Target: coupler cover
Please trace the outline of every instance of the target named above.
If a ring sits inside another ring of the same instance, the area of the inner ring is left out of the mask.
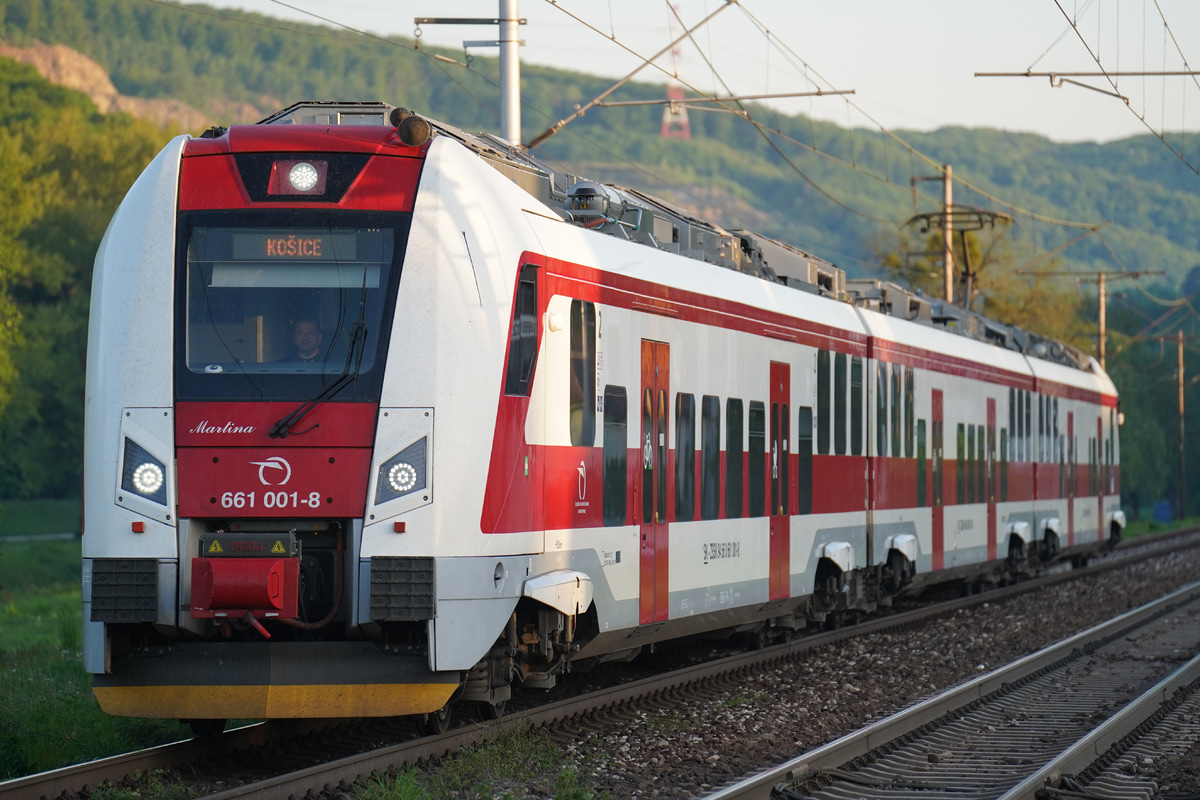
[[[277,617],[294,618],[298,615],[299,561],[294,535],[288,534],[215,534],[201,538],[201,556],[192,560],[191,616],[195,618],[242,617],[248,613],[257,618]]]

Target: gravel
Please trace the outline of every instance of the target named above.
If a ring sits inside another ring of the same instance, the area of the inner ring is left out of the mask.
[[[860,728],[866,724],[1192,582],[1200,566],[1200,552],[1190,550],[997,602],[985,603],[905,632],[871,634],[816,649],[802,660],[748,679],[743,686],[700,700],[690,699],[685,709],[666,705],[640,710],[566,746],[564,759],[588,776],[588,788],[601,797],[699,797],[737,779],[782,762]],[[526,797],[546,796],[532,787]]]

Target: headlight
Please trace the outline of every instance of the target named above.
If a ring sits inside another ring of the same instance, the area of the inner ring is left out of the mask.
[[[152,495],[164,484],[164,476],[163,471],[156,463],[146,462],[136,467],[133,472],[132,479],[133,487],[139,492],[145,495]]]
[[[125,443],[121,485],[122,491],[131,492],[165,506],[167,502],[166,493],[165,466],[163,462],[151,455],[133,440],[126,438]]]
[[[375,504],[377,505],[427,487],[427,439],[423,437],[382,464],[378,472]]]
[[[411,491],[416,487],[418,476],[416,468],[407,462],[401,462],[392,466],[389,470],[387,476],[388,485],[395,493],[402,494]]]

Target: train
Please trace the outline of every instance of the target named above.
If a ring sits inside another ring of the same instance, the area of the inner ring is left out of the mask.
[[[1010,582],[1064,560],[1083,564],[1122,537],[1118,392],[1096,360],[1069,346],[880,279],[858,279],[795,246],[746,230],[724,228],[646,193],[557,170],[498,136],[471,134],[386,103],[301,102],[259,122],[175,137],[146,167],[115,212],[95,258],[87,348],[82,561],[84,663],[101,709],[112,715],[186,720],[198,733],[222,729],[227,719],[415,716],[426,730],[444,730],[452,709],[472,703],[484,718],[502,715],[515,688],[552,688],[565,673],[634,656],[686,636],[738,636],[757,646],[854,619],[935,584]]]

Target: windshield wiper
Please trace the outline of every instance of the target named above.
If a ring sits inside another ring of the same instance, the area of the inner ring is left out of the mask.
[[[293,426],[321,403],[333,396],[358,377],[365,348],[367,325],[361,317],[352,324],[351,338],[345,365],[339,377],[296,408],[288,415],[276,421],[269,433],[269,438],[285,438]],[[311,428],[297,433],[307,433]]]

